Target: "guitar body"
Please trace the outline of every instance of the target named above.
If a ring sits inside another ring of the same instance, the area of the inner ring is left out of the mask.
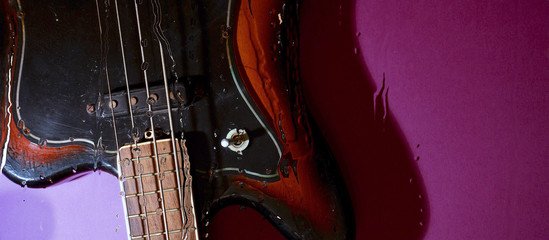
[[[3,81],[1,136],[3,173],[15,183],[32,188],[45,187],[76,178],[91,171],[105,171],[117,176],[113,181],[123,181],[121,151],[125,146],[164,139],[185,143],[192,177],[193,206],[200,238],[207,236],[208,221],[224,206],[238,204],[252,207],[260,212],[289,239],[341,239],[353,236],[352,212],[345,188],[336,164],[319,132],[309,119],[300,88],[299,68],[298,5],[295,1],[269,0],[256,1],[196,0],[167,3],[163,1],[71,1],[2,1],[0,64]],[[174,144],[174,148],[181,149],[184,145]]]

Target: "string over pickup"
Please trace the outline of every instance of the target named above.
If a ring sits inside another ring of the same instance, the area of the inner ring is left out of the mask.
[[[161,85],[149,87],[149,97],[147,94],[145,87],[134,88],[130,90],[129,97],[127,90],[123,89],[118,91],[114,91],[109,95],[108,93],[103,95],[100,106],[101,106],[101,116],[106,117],[110,117],[114,114],[116,117],[121,116],[130,116],[129,108],[131,105],[131,110],[134,115],[154,114],[167,112],[167,104],[165,90],[165,86]],[[186,89],[183,83],[179,82],[170,84],[168,97],[172,111],[177,111],[178,107],[184,106],[188,103]],[[151,106],[152,112],[149,112],[149,105]]]

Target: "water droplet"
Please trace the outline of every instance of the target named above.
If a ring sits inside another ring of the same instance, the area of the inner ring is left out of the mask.
[[[423,197],[420,193],[418,196],[419,199],[422,199]]]
[[[124,158],[122,161],[122,166],[127,167],[131,164],[131,162],[129,158]]]
[[[420,146],[420,144],[417,144],[416,148],[419,148]]]
[[[140,163],[138,165],[137,173],[139,174],[143,174],[144,172],[144,165]]]
[[[409,178],[409,183],[411,184],[413,182],[413,178]]]
[[[421,207],[419,210],[420,213],[423,213],[424,211],[423,207],[422,209]]]
[[[359,37],[361,36],[361,32],[356,32],[356,36]]]
[[[162,198],[158,198],[158,202],[162,202]]]
[[[43,176],[41,174],[39,178],[42,180],[44,180],[46,178]]]
[[[147,47],[148,43],[147,39],[143,39],[141,40],[141,44],[143,47]]]
[[[148,97],[147,101],[150,105],[155,104],[158,100],[158,95],[156,94],[150,94],[149,99]]]
[[[139,128],[138,127],[134,127],[133,129],[132,127],[131,134],[133,139],[137,141],[138,140],[141,138],[141,132]]]
[[[141,70],[146,71],[148,69],[149,63],[147,62],[143,62],[141,66]]]
[[[120,196],[124,196],[125,194],[125,192],[124,191],[120,191],[119,194]]]
[[[423,222],[420,221],[419,224],[420,227],[423,227]]]
[[[167,162],[167,158],[165,157],[161,157],[160,161],[161,165],[164,165],[165,166]]]
[[[420,157],[418,155],[415,160],[418,161],[420,160]]]
[[[72,172],[75,173],[77,173],[77,170],[74,168],[72,168]]]
[[[141,154],[141,149],[137,147],[133,149],[134,153],[136,156],[140,156]]]
[[[144,215],[140,217],[142,218],[140,219],[145,220],[146,218],[146,216]]]
[[[146,206],[146,202],[144,197],[141,197],[139,200],[140,205],[145,206]]]
[[[120,182],[124,182],[126,180],[124,176],[120,176],[119,179]]]
[[[156,210],[156,214],[159,215],[160,215],[164,212],[163,211],[161,208],[157,208]]]
[[[155,114],[151,111],[147,111],[146,113],[147,117],[152,118],[154,115]]]
[[[357,55],[358,53],[358,48],[355,47],[354,50],[354,54]]]
[[[161,181],[165,180],[165,173],[161,173],[159,176],[159,178]]]

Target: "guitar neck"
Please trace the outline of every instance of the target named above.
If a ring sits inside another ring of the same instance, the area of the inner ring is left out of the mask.
[[[184,140],[180,141],[169,139],[153,141],[124,146],[120,148],[118,165],[120,176],[121,194],[125,207],[126,222],[129,233],[129,239],[198,239],[197,225],[194,210],[194,204],[192,194],[192,178],[190,174],[190,164]]]

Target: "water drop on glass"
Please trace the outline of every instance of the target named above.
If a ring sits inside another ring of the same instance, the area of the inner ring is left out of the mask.
[[[145,170],[144,172],[145,168],[144,170],[144,166],[141,162],[138,166],[138,171],[137,169],[138,174],[144,174]]]
[[[133,139],[137,141],[138,140],[141,138],[141,133],[139,128],[137,127],[133,127],[135,128],[132,128],[131,134]]]
[[[147,47],[148,44],[147,39],[143,39],[141,40],[141,44],[143,47]]]
[[[146,71],[148,69],[149,63],[147,62],[143,62],[141,66],[141,70]]]
[[[133,149],[134,153],[136,156],[140,156],[141,154],[141,149],[137,147]]]

